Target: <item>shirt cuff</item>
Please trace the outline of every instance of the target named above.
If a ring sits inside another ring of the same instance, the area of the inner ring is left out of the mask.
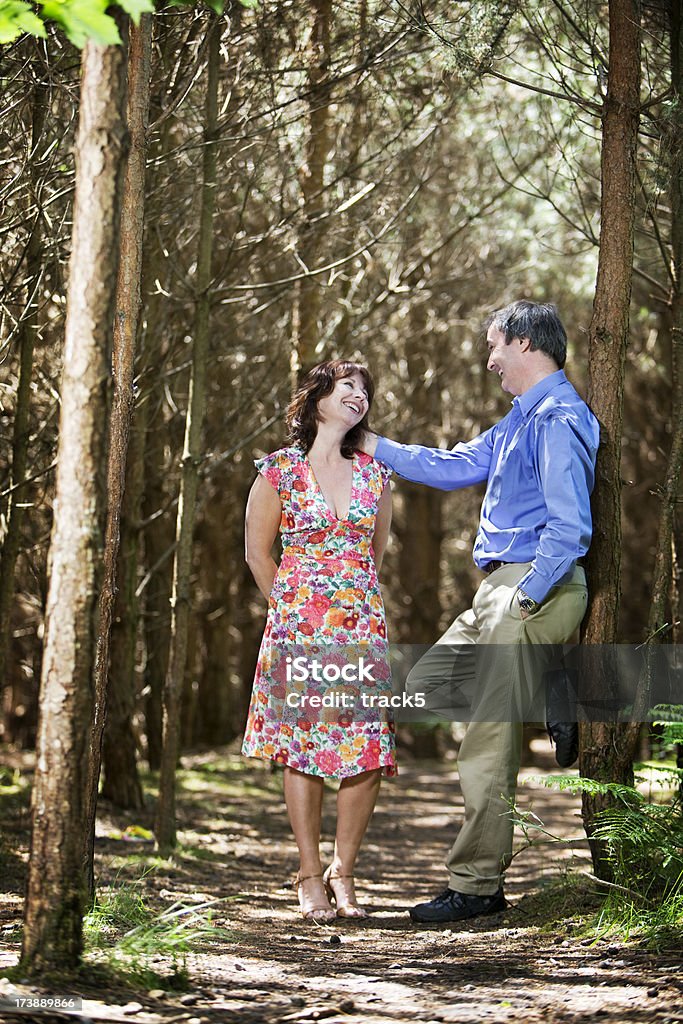
[[[527,575],[522,578],[517,585],[526,595],[539,604],[544,601],[552,587],[552,583],[531,570]]]

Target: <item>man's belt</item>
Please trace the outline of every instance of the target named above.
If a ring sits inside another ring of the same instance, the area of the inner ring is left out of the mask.
[[[511,562],[499,560],[494,560],[483,566],[483,570],[486,574],[490,574],[499,569],[507,565],[515,565],[520,563]],[[583,567],[585,563],[583,558],[578,558],[575,562],[576,567],[577,566]]]

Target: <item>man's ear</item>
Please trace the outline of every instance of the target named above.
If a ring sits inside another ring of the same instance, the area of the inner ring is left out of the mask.
[[[517,339],[520,345],[520,350],[524,352],[529,351],[531,347],[531,343],[530,338],[525,336],[526,337],[521,337]]]

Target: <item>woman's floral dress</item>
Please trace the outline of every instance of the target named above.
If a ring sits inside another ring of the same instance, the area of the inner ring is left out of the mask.
[[[256,461],[256,468],[278,492],[282,507],[281,524],[282,555],[272,588],[242,750],[245,755],[266,758],[311,775],[344,778],[381,767],[386,775],[396,774],[394,725],[382,702],[391,692],[385,614],[373,557],[372,543],[378,502],[392,471],[360,451],[353,456],[351,502],[346,518],[338,520],[329,509],[306,456],[298,447],[287,447]],[[328,706],[307,707],[312,695],[328,696]]]

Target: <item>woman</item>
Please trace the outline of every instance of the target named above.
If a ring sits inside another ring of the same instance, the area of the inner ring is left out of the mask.
[[[358,850],[374,808],[382,774],[396,774],[394,730],[375,707],[365,707],[373,693],[390,692],[385,617],[376,573],[388,540],[391,514],[390,470],[356,449],[372,403],[374,388],[369,371],[359,364],[336,359],[316,366],[304,379],[286,413],[291,445],[255,462],[259,473],[249,495],[246,516],[246,558],[261,592],[268,600],[268,616],[258,662],[242,753],[270,759],[284,765],[284,797],[301,861],[295,884],[303,918],[325,922],[336,917],[368,917],[356,900],[353,875]],[[337,800],[337,826],[333,861],[323,875],[319,846],[324,778],[340,778]],[[291,670],[302,665],[308,670],[314,662],[327,662],[323,670],[341,681],[336,687]],[[362,684],[346,683],[365,652],[372,671],[361,672]],[[278,566],[270,553],[280,529],[283,555]],[[326,696],[335,704],[313,708],[313,696]]]

